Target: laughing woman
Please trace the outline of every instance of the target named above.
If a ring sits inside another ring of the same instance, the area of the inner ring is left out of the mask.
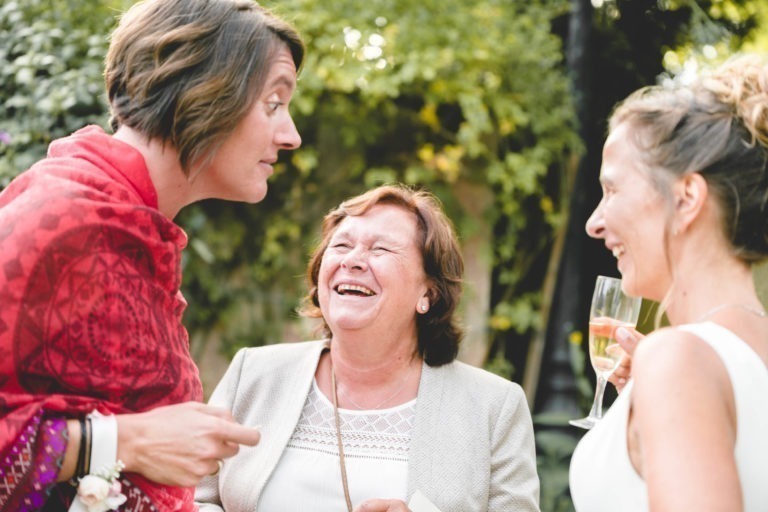
[[[768,318],[754,288],[751,266],[768,258],[768,61],[754,57],[741,57],[691,82],[642,89],[620,104],[611,118],[601,173],[603,198],[586,225],[589,235],[603,240],[616,257],[625,292],[661,302],[672,326],[655,331],[639,343],[632,362],[632,377],[602,421],[581,440],[571,460],[571,492],[577,511],[682,511],[763,512],[768,510],[768,406]]]
[[[210,399],[212,404],[232,410],[236,421],[261,427],[262,443],[227,460],[220,474],[204,479],[195,494],[202,510],[251,511],[408,511],[406,503],[417,492],[444,512],[537,511],[539,491],[531,417],[520,386],[487,372],[455,361],[460,335],[454,317],[460,294],[463,263],[452,227],[432,195],[397,186],[383,186],[343,203],[324,218],[321,242],[308,266],[309,292],[303,314],[323,320],[325,340],[241,349]]]

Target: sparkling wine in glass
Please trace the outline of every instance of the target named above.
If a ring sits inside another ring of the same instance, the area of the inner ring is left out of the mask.
[[[587,429],[592,428],[602,417],[602,407],[603,397],[608,378],[617,368],[623,354],[622,350],[615,337],[616,330],[620,327],[635,327],[638,318],[642,300],[638,297],[631,297],[623,293],[620,279],[604,276],[598,276],[593,294],[590,313],[589,330],[589,351],[591,364],[596,374],[596,386],[594,399],[588,416],[583,418],[569,421],[571,425]]]

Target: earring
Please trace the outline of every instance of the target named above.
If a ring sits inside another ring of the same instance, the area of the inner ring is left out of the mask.
[[[420,306],[420,310],[424,313],[426,313],[427,312],[429,308],[428,309],[428,304],[426,304],[422,303]]]

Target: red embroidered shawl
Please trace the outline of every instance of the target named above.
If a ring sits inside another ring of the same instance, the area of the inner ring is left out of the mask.
[[[203,399],[197,368],[190,357],[187,333],[180,321],[186,304],[180,293],[180,256],[187,239],[182,230],[158,211],[157,197],[141,154],[92,125],[52,143],[47,157],[17,178],[0,194],[0,510],[40,510],[50,494],[50,501],[71,499],[73,491],[68,484],[54,484],[66,445],[66,419],[97,409],[103,413],[138,412],[173,403]],[[135,474],[126,474],[122,480],[130,500],[119,510],[195,510],[192,490],[157,485]]]

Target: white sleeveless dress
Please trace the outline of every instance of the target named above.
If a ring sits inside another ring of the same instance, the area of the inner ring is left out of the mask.
[[[738,426],[735,453],[744,502],[744,512],[768,512],[768,369],[757,355],[743,340],[724,327],[711,322],[680,326],[679,329],[693,333],[711,346],[723,361],[733,386]],[[606,512],[620,510],[624,512],[648,512],[647,490],[645,483],[632,467],[627,448],[627,423],[633,382],[630,381],[598,425],[584,435],[573,454],[570,467],[570,486],[573,503],[578,512]]]

